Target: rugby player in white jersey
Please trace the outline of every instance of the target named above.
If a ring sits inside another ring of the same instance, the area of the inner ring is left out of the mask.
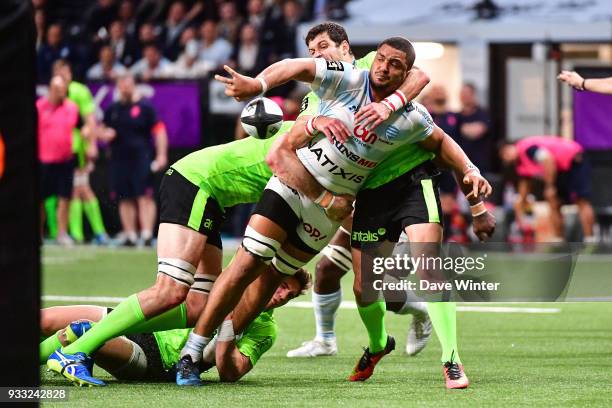
[[[222,318],[240,299],[246,287],[271,263],[279,272],[290,274],[303,265],[328,242],[344,215],[333,210],[335,201],[350,201],[350,196],[358,191],[373,168],[394,149],[405,144],[413,144],[428,138],[433,132],[431,120],[422,107],[398,112],[385,125],[389,137],[380,139],[354,125],[354,113],[364,104],[385,99],[404,81],[415,58],[383,42],[375,59],[385,66],[386,75],[380,75],[376,61],[370,72],[356,70],[347,63],[318,59],[303,59],[285,60],[268,68],[256,79],[243,76],[226,67],[232,78],[216,77],[225,84],[227,95],[243,98],[258,94],[292,79],[309,82],[321,98],[320,116],[310,119],[305,127],[312,140],[297,152],[303,165],[327,191],[317,196],[289,188],[276,177],[271,179],[247,228],[242,245],[233,261],[215,285],[208,303],[183,351],[181,375],[188,374],[187,366],[200,358],[201,350],[209,341],[213,331],[221,322]],[[441,155],[456,169],[462,169],[467,159],[461,150],[454,147]],[[464,182],[473,185],[476,192],[487,183],[482,178],[470,175]],[[274,288],[266,288],[256,295],[262,306]],[[388,53],[392,54],[393,71],[389,71]],[[317,123],[317,119],[329,116],[336,118]],[[403,54],[402,63],[398,63],[397,53]],[[189,379],[177,377],[177,384]],[[447,149],[448,143],[437,146]],[[316,136],[316,130],[325,134]]]

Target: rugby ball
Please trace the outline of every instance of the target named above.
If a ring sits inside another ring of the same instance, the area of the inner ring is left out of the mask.
[[[283,124],[283,113],[279,105],[270,99],[263,97],[259,97],[248,102],[242,111],[240,119],[242,127],[249,136],[259,139],[266,139],[275,135]]]

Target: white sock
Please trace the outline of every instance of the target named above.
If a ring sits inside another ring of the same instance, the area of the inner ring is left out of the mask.
[[[152,231],[148,230],[141,230],[140,235],[140,236],[142,240],[147,240],[152,238]]]
[[[418,314],[427,314],[427,306],[426,302],[406,300],[403,306],[396,313],[400,315],[411,314],[413,315]]]
[[[182,358],[186,355],[190,355],[193,362],[201,361],[202,357],[202,353],[206,345],[209,343],[211,339],[207,337],[201,336],[193,332],[190,332],[188,340],[181,351],[180,357]]]
[[[341,289],[331,294],[318,294],[313,291],[312,294],[312,299],[314,308],[316,324],[316,338],[320,340],[335,340],[335,323],[336,315],[342,299]]]
[[[127,239],[132,242],[136,242],[138,237],[135,231],[129,231],[131,232],[127,232],[126,235]]]

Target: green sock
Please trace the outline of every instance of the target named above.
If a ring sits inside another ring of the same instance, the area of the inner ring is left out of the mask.
[[[46,215],[48,231],[49,238],[53,239],[57,238],[58,231],[57,210],[58,200],[57,196],[52,196],[45,199],[44,204],[45,211]]]
[[[159,315],[151,318],[127,329],[123,334],[146,333],[151,333],[156,331],[160,331],[176,329],[184,329],[187,325],[186,304],[182,302],[182,304]]]
[[[84,209],[85,213],[95,235],[106,234],[106,232],[98,200],[95,198],[84,202]]]
[[[100,347],[110,339],[124,334],[126,330],[144,321],[145,318],[138,300],[137,295],[134,294],[122,302],[110,313],[103,319],[94,326],[75,342],[66,347],[62,348],[63,353],[72,354],[78,352],[83,352],[89,355]]]
[[[77,199],[70,200],[69,211],[69,230],[70,234],[75,241],[80,242],[84,242],[83,221],[83,205],[82,201]]]
[[[56,350],[62,347],[60,342],[58,336],[59,331],[58,331],[41,342],[39,346],[39,364],[42,365],[46,363],[50,355]]]
[[[381,351],[385,348],[388,336],[385,329],[384,318],[386,310],[386,303],[383,301],[378,301],[376,302],[364,307],[358,305],[358,309],[361,319],[366,327],[369,339],[369,349],[371,353],[376,353]]]
[[[452,361],[461,364],[457,344],[456,321],[456,303],[452,302],[432,302],[427,304],[428,310],[430,318],[442,348],[442,362]]]

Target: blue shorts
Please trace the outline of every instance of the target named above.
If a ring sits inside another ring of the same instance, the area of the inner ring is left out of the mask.
[[[51,196],[57,195],[58,197],[65,198],[71,198],[72,194],[73,184],[74,170],[76,166],[75,160],[71,159],[70,161],[59,163],[41,163],[40,168],[41,192],[41,197],[43,200]]]
[[[129,159],[115,159],[111,161],[110,166],[112,182],[111,184],[114,192],[118,200],[127,199],[132,199],[145,196],[152,196],[152,174],[150,169],[151,161],[150,155],[133,157]]]
[[[590,199],[592,191],[591,190],[591,167],[589,162],[584,155],[581,154],[575,157],[569,170],[565,172],[558,173],[556,181],[556,187],[560,198],[567,203],[573,203],[579,199]]]

